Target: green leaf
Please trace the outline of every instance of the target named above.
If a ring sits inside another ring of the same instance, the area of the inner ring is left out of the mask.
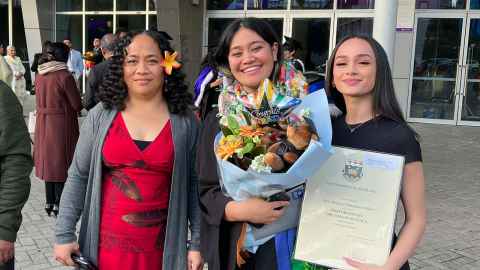
[[[228,135],[233,135],[233,133],[227,126],[221,125],[221,129],[222,133],[224,136],[225,137],[230,136]]]
[[[239,149],[240,151],[236,153],[238,154],[240,158],[243,158],[243,154],[244,155],[251,152],[254,149],[255,145],[254,143],[247,143],[243,148]]]
[[[247,112],[242,110],[242,112],[241,112],[245,119],[247,123],[247,125],[251,125],[251,117],[250,113]]]
[[[239,132],[240,127],[237,121],[233,116],[229,115],[227,118],[228,127],[232,132],[234,134],[238,134]]]

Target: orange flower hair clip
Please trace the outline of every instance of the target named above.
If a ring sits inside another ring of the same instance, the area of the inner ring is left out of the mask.
[[[181,64],[175,60],[178,54],[179,53],[175,52],[172,54],[169,53],[171,52],[165,51],[164,54],[164,58],[161,64],[164,68],[165,66],[165,72],[167,75],[171,75],[172,71],[172,69],[177,69],[181,67]]]

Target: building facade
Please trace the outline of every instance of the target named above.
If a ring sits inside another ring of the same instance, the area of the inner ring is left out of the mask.
[[[8,5],[7,14],[19,14],[8,16],[8,29],[3,29],[1,39],[8,43],[14,42],[19,47],[23,46],[28,59],[40,49],[41,40],[60,40],[67,36],[71,37],[77,49],[83,51],[90,49],[93,38],[121,27],[132,29],[147,29],[158,24],[158,28],[172,33],[187,65],[188,79],[192,80],[198,70],[201,55],[206,53],[208,48],[215,45],[225,26],[234,19],[249,16],[261,17],[269,20],[279,36],[293,37],[301,42],[304,48],[298,53],[308,72],[324,74],[326,61],[336,43],[344,36],[353,33],[372,35],[384,46],[389,54],[397,95],[408,121],[443,124],[480,126],[480,0],[274,0],[99,0],[64,0],[38,1],[0,0],[1,18],[0,27],[5,28],[5,10]],[[20,15],[23,15],[24,32],[22,41]]]

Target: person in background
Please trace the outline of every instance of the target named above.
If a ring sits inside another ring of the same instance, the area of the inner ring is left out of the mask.
[[[203,121],[207,115],[214,107],[218,102],[218,100],[220,89],[219,89],[222,83],[222,78],[218,77],[218,72],[216,68],[215,60],[213,54],[215,49],[211,49],[207,54],[202,61],[201,66],[200,72],[195,82],[194,87],[195,93],[194,106],[198,108],[198,114],[199,118]]]
[[[305,68],[304,64],[300,59],[296,58],[296,53],[303,48],[300,42],[292,38],[285,36],[284,37],[286,41],[283,45],[284,52],[283,56],[285,61],[291,61],[295,68],[303,73],[305,72]]]
[[[63,41],[63,43],[69,47],[69,52],[67,64],[68,69],[73,76],[75,80],[77,87],[80,92],[82,91],[82,78],[84,67],[84,65],[81,53],[73,48],[73,44],[70,38],[66,37]]]
[[[24,66],[20,57],[16,56],[16,50],[14,46],[7,46],[7,55],[3,57],[12,70],[13,76],[11,84],[12,89],[19,100],[21,105],[23,106],[25,99],[28,94],[26,90],[26,81],[24,75],[26,71]]]
[[[113,50],[115,45],[116,38],[113,34],[109,33],[104,35],[100,41],[101,47],[101,52],[105,60],[99,64],[95,65],[90,72],[88,77],[85,91],[84,102],[84,106],[86,110],[90,110],[98,103],[98,99],[96,96],[98,92],[98,89],[103,79],[109,68],[110,63],[111,63],[110,59],[113,54]]]
[[[12,70],[11,70],[9,65],[8,64],[5,60],[3,56],[4,52],[4,44],[2,43],[0,43],[0,81],[2,81],[8,85],[10,88],[12,83],[13,75]]]
[[[61,207],[55,231],[56,236],[54,252],[55,258],[63,264],[73,266],[71,254],[80,252],[100,269],[147,270],[201,270],[203,266],[202,257],[199,251],[200,239],[200,217],[197,176],[195,171],[196,157],[196,146],[199,129],[196,117],[190,109],[192,98],[184,81],[184,75],[175,59],[176,55],[165,36],[153,30],[130,34],[118,41],[106,76],[100,88],[99,97],[101,102],[91,110],[82,126],[81,133],[60,205]],[[76,225],[81,216],[81,227],[77,244]]]
[[[69,54],[69,49],[64,43],[56,42],[47,45],[44,49],[44,53],[39,61],[38,74],[35,79],[36,93],[36,121],[34,143],[34,150],[35,172],[36,177],[45,182],[46,201],[45,210],[50,217],[51,211],[56,216],[59,210],[60,197],[67,177],[67,171],[71,163],[79,133],[78,121],[77,117],[82,108],[81,99],[73,77],[69,71],[66,64]]]
[[[123,38],[127,35],[129,31],[126,29],[122,27],[118,27],[114,35],[115,35],[116,39],[119,40]]]
[[[0,270],[14,270],[14,245],[22,220],[22,216],[21,211],[28,198],[30,191],[30,173],[32,169],[31,147],[30,138],[22,113],[22,107],[8,85],[0,80]]]
[[[95,55],[95,64],[98,64],[102,62],[104,58],[103,58],[101,46],[101,42],[100,38],[94,38],[93,43],[93,52]]]
[[[405,162],[401,192],[400,196],[406,216],[398,238],[394,235],[390,256],[384,265],[369,265],[346,258],[347,263],[359,270],[388,270],[393,269],[410,270],[407,259],[414,254],[416,247],[423,235],[426,223],[426,215],[424,191],[425,187],[421,151],[416,132],[409,126],[405,120],[395,95],[392,76],[387,56],[380,44],[371,37],[361,36],[348,36],[339,42],[334,50],[328,62],[327,71],[326,87],[336,105],[343,111],[344,115],[333,119],[332,126],[333,136],[331,144],[346,147],[405,156]]]

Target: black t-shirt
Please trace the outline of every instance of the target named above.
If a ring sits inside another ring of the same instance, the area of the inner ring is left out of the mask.
[[[332,120],[332,129],[333,133],[332,144],[337,146],[341,146],[378,152],[400,155],[405,157],[405,164],[417,161],[422,161],[421,149],[414,132],[405,124],[394,121],[385,117],[379,116],[367,122],[353,126],[349,126],[345,121],[345,115]]]

